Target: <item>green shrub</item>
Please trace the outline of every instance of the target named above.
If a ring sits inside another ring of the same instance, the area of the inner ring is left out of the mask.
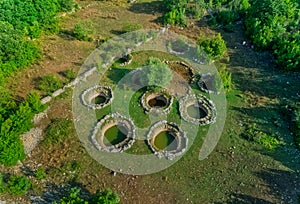
[[[141,77],[140,80],[143,84],[153,86],[151,85],[159,86],[163,87],[169,84],[172,78],[172,72],[168,66],[159,59],[158,58],[150,57],[147,64],[148,65],[147,67],[142,69],[141,73]]]
[[[300,71],[300,31],[293,33],[287,33],[286,35],[282,36],[276,40],[275,45],[273,46],[276,63],[281,67],[286,70],[290,71],[294,70],[295,71]]]
[[[58,4],[56,0],[51,1],[45,0],[28,1],[18,0],[7,0],[5,1],[0,1],[0,21],[6,21],[14,26],[14,28],[19,30],[32,37],[36,38],[40,36],[42,30],[52,31],[57,31],[57,26],[58,18],[56,17],[58,12]]]
[[[38,93],[32,92],[27,95],[26,101],[29,105],[29,108],[30,106],[32,112],[36,114],[41,112],[45,110],[46,109],[46,105],[44,105],[41,103],[40,96],[39,97]]]
[[[92,198],[89,203],[104,204],[118,204],[120,201],[120,199],[118,195],[110,190],[111,189],[106,189],[102,192],[97,191],[97,193],[96,194],[92,196]]]
[[[265,133],[263,133],[261,132],[259,137],[257,137],[255,138],[255,142],[256,142],[263,145],[265,148],[269,149],[273,149],[277,148],[280,144],[279,140],[273,135],[269,135]]]
[[[264,132],[263,132],[260,130],[259,129],[255,123],[248,125],[245,135],[244,133],[244,136],[247,140],[256,142],[262,145],[266,148],[269,149],[273,149],[277,148],[280,144],[280,141],[273,135],[269,135]]]
[[[94,33],[94,26],[93,28],[92,22],[88,21],[84,22],[80,22],[76,24],[75,25],[73,31],[73,36],[77,39],[81,41],[91,41],[94,39],[90,36]]]
[[[165,25],[169,24],[172,25],[186,26],[187,24],[186,18],[185,15],[185,9],[183,8],[177,8],[179,9],[174,9],[166,13],[163,18],[164,24]]]
[[[1,131],[0,134],[0,163],[1,163],[7,166],[11,166],[17,164],[18,160],[23,160],[25,157],[24,148],[19,136],[33,127],[32,120],[34,114],[34,110],[32,110],[28,102],[24,101],[17,108],[9,110],[9,116],[4,111],[0,118],[1,121],[0,126]],[[3,104],[6,105],[8,104]]]
[[[12,195],[22,195],[26,193],[26,192],[32,188],[32,184],[30,180],[27,177],[23,176],[10,176],[9,181],[7,183],[7,187],[6,187],[8,192]]]
[[[204,14],[207,7],[205,2],[203,1],[205,0],[198,0],[193,2],[195,3],[194,4],[187,7],[187,13],[189,13],[196,19],[200,19],[203,15]]]
[[[62,81],[56,77],[56,76],[52,74],[48,74],[48,75],[43,76],[41,80],[40,79],[39,89],[45,92],[46,94],[51,95],[52,93],[53,92],[62,87],[63,85]]]
[[[46,178],[46,172],[44,168],[42,167],[41,167],[37,169],[35,173],[35,176],[37,180],[41,180],[45,178]]]
[[[229,93],[233,88],[232,78],[231,73],[227,71],[225,63],[224,65],[220,66],[218,70],[220,78],[221,78],[223,86],[226,92]]]
[[[28,65],[32,63],[40,54],[40,52],[36,45],[31,41],[26,40],[25,36],[21,31],[17,30],[10,24],[6,22],[0,21],[0,73],[2,77],[8,76],[13,72],[20,68],[23,68]]]
[[[45,136],[44,143],[47,144],[52,144],[59,143],[65,138],[71,135],[72,133],[72,125],[71,127],[72,122],[70,120],[63,118],[58,118],[52,120],[50,125],[46,128],[45,132]]]
[[[142,25],[141,24],[137,24],[125,23],[123,26],[122,30],[125,32],[130,32],[135,31],[141,29],[142,29]]]
[[[74,80],[76,77],[76,71],[75,73],[74,69],[70,68],[66,70],[65,73],[65,77],[70,81]]]
[[[71,188],[71,189],[68,196],[60,199],[59,204],[95,204],[117,204],[121,201],[120,200],[119,196],[115,193],[108,189],[102,192],[97,191],[96,194],[92,195],[91,198],[87,199],[82,198],[80,195],[81,191],[79,188],[75,187],[73,188]]]
[[[292,114],[291,126],[291,130],[292,130],[295,136],[295,142],[298,148],[300,149],[300,104],[299,104],[295,106]]]
[[[65,11],[63,12],[72,11],[75,5],[75,1],[73,0],[58,0],[59,7],[60,11]]]
[[[61,198],[59,202],[57,203],[62,204],[88,204],[88,201],[85,201],[82,197],[81,199],[79,195],[80,193],[80,189],[78,188],[71,188],[70,193],[69,191],[69,196]],[[55,204],[57,202],[53,203]]]
[[[292,1],[288,0],[254,0],[250,8],[245,20],[245,28],[246,34],[252,41],[257,48],[262,49],[271,49],[274,39],[286,32],[286,29],[290,22],[292,22],[294,18],[296,13],[295,11],[296,7]]]
[[[3,175],[4,174],[0,173],[0,193],[4,192],[5,188],[4,184]]]
[[[217,36],[212,39],[207,39],[205,40],[201,39],[198,41],[198,45],[204,50],[211,59],[221,59],[224,55],[226,53],[227,49],[225,42],[222,38],[221,34],[218,34]]]

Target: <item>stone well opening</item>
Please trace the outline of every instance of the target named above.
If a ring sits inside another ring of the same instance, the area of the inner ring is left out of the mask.
[[[96,148],[99,150],[107,152],[122,152],[131,147],[134,142],[135,138],[135,127],[133,122],[131,119],[121,115],[118,113],[114,113],[107,115],[97,123],[95,127],[91,136],[91,139]]]
[[[107,96],[105,96],[105,95],[101,93],[99,94],[95,96],[93,96],[95,97],[91,99],[91,103],[94,104],[99,104],[97,105],[105,104],[108,100]]]
[[[165,114],[169,112],[172,106],[173,102],[173,97],[166,92],[165,90],[161,91],[155,91],[151,90],[144,93],[141,98],[141,104],[145,111],[150,112],[162,113]]]
[[[83,105],[84,105],[92,109],[99,109],[103,108],[107,106],[112,102],[113,98],[113,93],[110,87],[106,86],[100,86],[96,85],[98,86],[91,87],[87,89],[82,93],[81,98]]]
[[[165,95],[161,94],[162,95],[156,94],[152,94],[150,95],[146,98],[147,102],[148,105],[153,108],[162,108],[166,107],[168,103],[168,99]]]
[[[215,76],[210,73],[206,73],[208,74],[201,74],[200,78],[198,82],[198,85],[201,91],[208,93],[219,94],[220,84],[220,83],[219,79],[215,77]]]
[[[154,148],[158,151],[160,151],[164,150],[169,151],[176,150],[178,144],[176,138],[176,134],[173,132],[169,130],[164,130],[160,132],[155,136],[153,143],[154,144]]]
[[[216,108],[213,102],[204,96],[200,94],[196,94],[198,95],[188,95],[184,97],[179,100],[179,111],[182,118],[186,121],[192,123],[201,125],[205,125],[215,123],[217,114],[216,112]]]
[[[207,109],[197,102],[194,103],[187,106],[187,111],[188,115],[192,118],[198,119],[205,118],[208,114],[208,113]]]
[[[152,125],[149,130],[147,134],[147,142],[150,148],[155,155],[160,158],[164,157],[167,159],[171,160],[178,156],[182,155],[185,151],[187,147],[188,142],[188,138],[186,137],[186,133],[183,131],[181,129],[177,124],[171,122],[163,121],[158,121],[158,122]]]
[[[112,126],[105,130],[104,135],[104,145],[108,146],[112,145],[116,145],[120,143],[125,140],[126,140],[127,136],[129,132],[129,129],[122,124],[116,124]]]

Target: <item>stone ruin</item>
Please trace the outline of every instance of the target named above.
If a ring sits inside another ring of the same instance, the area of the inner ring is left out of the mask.
[[[220,94],[220,92],[218,90],[218,82],[215,80],[218,80],[210,73],[206,73],[208,74],[202,74],[201,73],[200,78],[197,84],[201,91],[211,94]]]
[[[179,111],[181,116],[185,121],[190,122],[195,124],[204,125],[211,124],[215,123],[217,114],[216,112],[216,108],[213,102],[204,96],[200,94],[194,95],[196,94],[191,94],[193,95],[188,95],[184,97],[179,100]],[[191,107],[198,108],[199,116],[200,117],[192,117],[188,112],[188,108]],[[204,113],[202,117],[200,113],[200,112]]]
[[[84,105],[91,109],[96,110],[94,109],[99,109],[103,108],[107,106],[112,103],[113,97],[113,93],[111,88],[107,86],[101,86],[97,85],[93,87],[91,87],[89,88],[84,91],[81,96],[81,100],[83,104]],[[96,101],[98,98],[99,102]]]
[[[102,151],[115,153],[116,152],[122,152],[130,148],[133,144],[135,140],[135,127],[133,121],[130,119],[117,113],[114,113],[107,115],[97,123],[93,129],[91,137],[92,142],[98,150]],[[119,130],[123,132],[126,136],[126,138],[122,141],[117,144],[111,144],[109,145],[105,144],[105,132],[115,126],[117,126]]]
[[[184,131],[180,129],[178,125],[174,123],[166,121],[158,121],[158,122],[152,125],[149,130],[147,134],[147,143],[154,154],[155,155],[159,158],[163,158],[163,157],[169,160],[173,160],[176,157],[181,155],[186,151],[188,142],[188,139],[185,132]],[[174,138],[175,143],[176,141],[176,148],[169,150],[162,150],[156,147],[154,143],[156,137],[163,131],[168,131]]]
[[[172,107],[173,101],[173,96],[167,94],[165,90],[158,92],[152,91],[148,91],[143,94],[141,98],[141,104],[144,109],[147,113],[160,113],[165,114],[169,113]]]

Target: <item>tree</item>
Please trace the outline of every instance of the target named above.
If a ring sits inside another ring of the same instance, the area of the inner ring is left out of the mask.
[[[278,39],[273,47],[276,61],[277,64],[286,70],[291,70],[300,71],[300,31],[293,33],[288,33],[285,35],[279,38]]]
[[[17,30],[10,24],[6,22],[0,21],[0,73],[6,76],[20,68],[24,67],[29,64],[33,62],[40,54],[39,50],[35,44],[31,41],[26,40],[25,36],[21,31]]]
[[[275,39],[282,34],[285,33],[288,26],[294,19],[296,11],[296,6],[292,0],[254,0],[245,20],[245,33],[251,40],[258,49],[271,49],[273,45]]]
[[[169,67],[158,58],[150,57],[147,64],[148,66],[142,69],[141,72],[141,77],[140,81],[145,85],[150,86],[161,86],[161,87],[165,86],[169,84],[172,78],[172,72]]]
[[[225,42],[222,38],[221,34],[219,33],[217,36],[212,39],[205,39],[207,40],[200,39],[198,42],[198,46],[199,44],[200,48],[204,50],[208,56],[212,59],[219,59],[223,57],[223,56],[226,52],[227,48]]]

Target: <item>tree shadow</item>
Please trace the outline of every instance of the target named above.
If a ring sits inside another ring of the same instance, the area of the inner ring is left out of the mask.
[[[59,37],[65,40],[67,40],[72,41],[77,39],[73,36],[73,32],[69,30],[60,30],[57,34]]]
[[[111,80],[116,84],[126,75],[131,71],[131,70],[123,68],[111,68],[107,74],[108,78]]]
[[[61,198],[65,197],[70,195],[70,191],[72,188],[76,188],[80,189],[79,197],[86,199],[89,199],[92,195],[88,189],[82,184],[76,181],[72,180],[68,182],[64,184],[59,185],[51,183],[46,183],[45,187],[46,191],[46,192],[41,193],[43,194],[39,196],[31,196],[31,200],[35,202],[33,203],[40,204],[45,204],[57,202],[58,203]]]
[[[159,13],[163,13],[165,11],[163,3],[163,1],[153,1],[149,2],[141,2],[135,3],[130,6],[129,11],[136,13],[152,14]]]
[[[290,123],[288,106],[299,101],[300,74],[287,73],[276,68],[271,52],[257,52],[250,47],[243,46],[242,43],[246,38],[242,30],[242,25],[236,25],[234,31],[230,33],[220,29],[213,29],[222,33],[223,38],[227,44],[230,59],[228,68],[232,73],[232,79],[237,88],[241,93],[241,97],[246,101],[242,105],[234,106],[229,106],[230,109],[238,113],[242,119],[244,124],[256,123],[261,131],[271,134],[275,134],[281,139],[282,143],[278,148],[271,150],[261,148],[253,149],[260,154],[271,158],[283,167],[279,169],[275,169],[278,164],[253,173],[256,176],[261,179],[268,188],[269,194],[264,196],[264,199],[255,197],[257,195],[232,194],[230,199],[225,203],[271,203],[265,197],[271,197],[282,203],[298,203],[300,191],[300,152],[293,143],[293,137],[289,129]],[[245,126],[242,134],[247,134],[249,130]]]
[[[226,203],[229,204],[272,204],[272,202],[267,201],[263,199],[253,197],[249,195],[241,194],[231,194],[231,199],[227,200]],[[223,204],[223,202],[218,202],[215,204]]]

